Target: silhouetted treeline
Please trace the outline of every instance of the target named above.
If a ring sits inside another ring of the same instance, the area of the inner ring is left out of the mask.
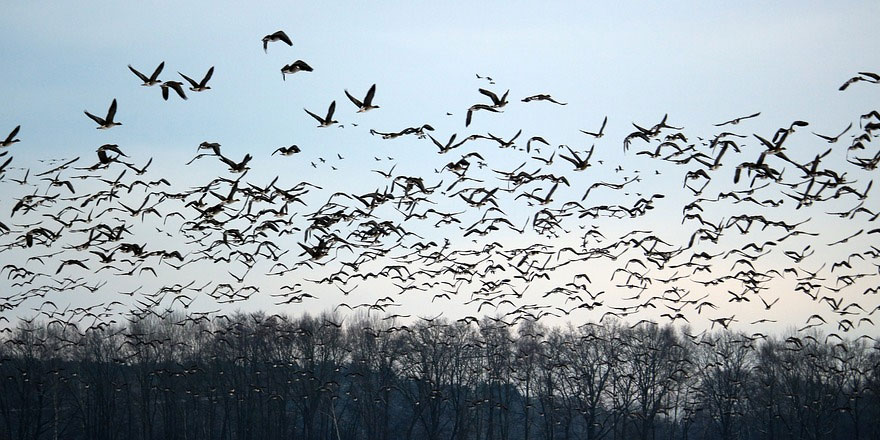
[[[233,316],[147,319],[121,327],[101,327],[82,334],[73,324],[23,322],[4,335],[0,351],[0,438],[5,439],[477,439],[484,440],[591,439],[863,439],[880,437],[880,346],[867,338],[854,340],[804,335],[777,339],[731,332],[691,335],[688,331],[646,323],[633,327],[611,324],[551,328],[529,321],[514,328],[486,317],[481,323],[420,319],[407,326],[386,318],[320,316],[293,318],[240,313]]]

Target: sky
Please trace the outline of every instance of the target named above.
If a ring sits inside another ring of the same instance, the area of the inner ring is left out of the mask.
[[[633,230],[649,230],[684,243],[697,226],[681,223],[682,206],[696,198],[748,187],[731,183],[736,163],[755,159],[761,147],[752,134],[768,138],[797,119],[810,122],[789,142],[788,155],[804,164],[829,146],[809,132],[836,134],[853,121],[856,125],[822,163],[833,170],[846,168],[848,137],[857,132],[860,115],[875,109],[880,87],[862,82],[841,93],[837,87],[859,71],[877,71],[877,2],[773,2],[620,2],[612,6],[598,2],[550,2],[355,3],[269,2],[255,6],[232,2],[152,2],[135,6],[117,2],[50,3],[37,1],[8,3],[0,20],[0,50],[6,61],[0,71],[0,136],[21,124],[20,143],[8,149],[16,160],[1,183],[0,222],[18,224],[8,213],[25,190],[8,182],[26,169],[48,169],[45,159],[82,157],[83,166],[93,163],[98,145],[116,143],[140,166],[154,158],[148,177],[166,177],[182,190],[230,173],[214,158],[193,159],[200,141],[220,142],[223,154],[237,161],[247,153],[254,156],[246,181],[265,187],[276,175],[287,188],[304,181],[321,187],[290,209],[301,216],[315,211],[335,192],[366,193],[392,184],[373,170],[423,177],[427,183],[449,187],[454,176],[439,169],[473,150],[486,156],[487,168],[470,172],[487,186],[503,186],[492,170],[541,169],[570,177],[572,187],[560,187],[550,208],[558,209],[567,200],[580,200],[587,186],[599,181],[620,182],[640,175],[643,179],[624,191],[594,190],[589,204],[632,204],[638,197],[664,193],[649,216],[631,219],[565,219],[572,232],[553,238],[504,230],[473,240],[455,227],[435,229],[432,222],[408,222],[406,227],[429,241],[452,237],[456,249],[480,249],[496,240],[510,250],[544,240],[557,248],[582,245],[577,227],[596,227],[611,241]],[[694,142],[720,133],[715,124],[757,112],[761,115],[733,127],[748,145],[739,156],[730,156],[699,197],[681,185],[684,172],[700,167],[671,165],[634,154],[649,147],[639,141],[625,154],[622,139],[638,125],[649,128],[665,116]],[[789,223],[804,221],[821,236],[786,242],[761,259],[761,267],[822,270],[829,287],[840,273],[825,267],[880,241],[875,233],[831,248],[826,245],[855,232],[877,228],[876,222],[846,222],[826,212],[850,209],[857,202],[848,197],[798,211],[792,198],[772,215]],[[727,301],[734,286],[687,285],[692,299],[707,295],[719,310],[689,315],[697,328],[708,326],[714,317],[736,316],[745,331],[801,328],[812,313],[828,316],[827,330],[836,332],[839,319],[824,302],[793,292],[794,277],[774,279],[761,297],[784,299],[769,312],[753,294],[749,303]],[[248,273],[248,284],[260,285],[262,293],[232,307],[314,313],[335,308],[340,302],[371,303],[390,287],[390,280],[369,281],[348,296],[326,284],[303,283],[319,297],[307,303],[278,307],[266,293],[284,284],[325,275],[339,268],[333,263],[274,278],[263,265]],[[576,273],[592,273],[595,292],[605,290],[603,309],[577,312],[570,321],[598,320],[611,304],[632,304],[610,274],[626,261],[603,261],[563,266],[548,281],[520,282],[513,290],[530,292],[516,302],[571,307],[572,303],[541,293],[572,280]],[[518,148],[531,136],[543,136],[550,144],[539,155],[546,158],[556,150],[557,161],[544,167],[528,153],[479,141],[441,156],[429,140],[409,136],[385,141],[369,131],[392,132],[429,123],[437,140],[489,133],[508,139],[521,129]],[[166,271],[154,278],[124,279],[69,270],[90,280],[110,280],[107,290],[88,297],[57,296],[56,300],[80,304],[117,299],[119,290],[154,289],[170,281],[184,284],[196,276],[216,281],[242,268],[200,262],[190,272]],[[163,79],[182,80],[176,72],[198,79],[214,65],[209,91],[163,101],[158,87],[142,87],[127,65],[147,74],[164,61]],[[414,316],[444,312],[453,318],[477,311],[466,293],[431,302],[424,292],[409,292],[396,298]],[[538,209],[515,197],[526,190],[545,195],[549,184],[531,185],[504,198],[505,216],[519,228]],[[137,224],[135,241],[155,246],[180,246],[181,234],[148,221]],[[463,123],[468,106],[488,101],[476,89],[510,90],[510,103],[498,113],[477,111],[469,128]],[[722,252],[754,240],[779,240],[773,228],[746,236],[730,233],[704,251]],[[868,277],[844,292],[822,292],[873,309],[879,301],[860,292],[878,282]],[[559,156],[567,151],[562,144],[580,152],[594,147],[594,166],[576,173]],[[120,127],[98,131],[82,110],[102,116],[113,99],[118,101]],[[716,222],[741,213],[767,213],[767,208],[704,204]],[[342,91],[361,97],[376,83],[376,110],[359,114]],[[335,100],[337,127],[319,128],[303,108],[322,115]],[[33,249],[10,248],[0,253],[0,264],[19,264]],[[293,41],[292,48],[275,41],[264,54],[261,37],[283,29]],[[280,68],[300,58],[315,69],[281,77]],[[854,187],[862,189],[873,179],[872,172],[849,170]],[[547,93],[568,105],[519,101],[538,93]],[[271,154],[277,147],[298,144],[304,152],[289,158]],[[808,244],[816,253],[795,265],[784,251],[802,251]],[[27,315],[45,299],[33,299],[8,314]],[[459,210],[461,203],[438,196],[436,209]],[[730,270],[734,257],[713,264],[713,277]],[[667,310],[662,308],[635,313],[628,319],[655,318]],[[596,140],[579,132],[597,130],[607,116],[605,136]],[[287,239],[293,261],[303,236]],[[79,193],[100,184],[93,179],[75,183]],[[377,210],[378,217],[400,219],[390,206]],[[678,271],[664,267],[649,274],[663,279]],[[666,286],[654,283],[645,295],[661,296]],[[852,332],[878,335],[876,327],[866,324]],[[195,305],[211,311],[216,305],[202,296]],[[776,321],[773,326],[748,324],[763,317]],[[114,168],[101,175],[111,180],[122,171]],[[852,271],[878,271],[872,262]],[[479,313],[510,311],[493,305]],[[25,229],[15,226],[3,244]],[[878,209],[874,193],[865,206]],[[466,213],[471,224],[483,212]],[[796,169],[785,174],[797,182]],[[138,297],[123,298],[127,307]],[[767,197],[788,198],[777,191]]]

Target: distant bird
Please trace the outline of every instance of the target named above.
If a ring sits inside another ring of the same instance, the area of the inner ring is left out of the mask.
[[[128,67],[134,74],[140,78],[143,83],[142,86],[153,86],[162,82],[158,80],[158,76],[164,68],[164,61],[159,64],[150,77],[148,77],[132,67],[130,64]]]
[[[108,129],[114,126],[122,125],[121,123],[114,121],[114,119],[117,109],[117,102],[114,98],[104,119],[96,116],[92,114],[87,111],[83,111],[86,115],[98,124],[97,129]]]
[[[325,118],[322,118],[314,113],[306,109],[304,109],[309,115],[316,119],[319,123],[319,127],[327,127],[333,124],[339,122],[332,119],[335,109],[336,104],[334,100],[329,106],[327,114]]]
[[[288,46],[292,46],[292,41],[284,31],[280,30],[268,35],[267,35],[262,38],[262,42],[265,54],[267,52],[269,42],[280,41],[285,42]]]
[[[585,134],[597,138],[601,138],[604,134],[604,130],[606,126],[607,122],[607,115],[604,119],[598,132],[590,132],[583,130],[578,130]]]
[[[754,118],[760,115],[760,111],[755,113],[747,116],[735,118],[718,124],[714,124],[714,126],[719,127],[730,124],[731,125],[735,125],[746,119]]]
[[[20,129],[20,125],[15,127],[3,141],[0,141],[0,147],[8,147],[15,143],[20,142],[20,139],[14,139],[18,133]]]
[[[197,82],[189,77],[179,72],[178,72],[183,78],[189,82],[191,86],[190,89],[191,91],[198,92],[204,91],[209,89],[212,87],[207,86],[207,82],[211,79],[214,71],[214,66],[209,68],[206,74],[200,82]]]
[[[275,155],[275,153],[281,153],[281,155],[288,156],[301,152],[301,149],[296,145],[292,145],[288,147],[280,147],[273,152],[272,155]]]
[[[481,88],[477,90],[482,94],[490,98],[493,102],[492,106],[496,108],[500,108],[505,106],[508,103],[507,98],[509,91],[508,89],[500,98],[494,93],[485,89]]]
[[[467,111],[466,116],[466,127],[470,125],[472,119],[472,115],[474,111],[481,110],[486,110],[497,113],[500,112],[496,107],[483,104],[475,104],[470,107]]]
[[[374,97],[376,88],[376,84],[373,84],[368,91],[363,101],[361,101],[354,97],[346,90],[344,92],[351,102],[355,104],[358,108],[358,113],[365,112],[379,107],[372,104],[373,97]]]
[[[820,134],[813,132],[813,134],[821,138],[826,140],[829,143],[836,143],[842,135],[849,131],[853,125],[851,122],[842,132],[835,136],[829,136]]]
[[[840,86],[839,91],[843,91],[847,88],[852,84],[856,82],[863,81],[870,82],[876,84],[880,83],[880,75],[870,72],[858,72],[858,76],[853,77],[847,80],[844,84]]]
[[[246,154],[241,162],[237,163],[221,155],[219,159],[229,166],[229,171],[235,173],[241,173],[249,169],[247,166],[248,162],[253,158],[250,154]]]
[[[522,102],[541,101],[548,101],[560,105],[566,105],[568,104],[557,101],[548,94],[537,94],[522,99]]]
[[[283,66],[281,70],[283,80],[286,80],[286,74],[293,74],[300,71],[312,72],[314,69],[305,62],[301,60],[297,60],[290,64]]]
[[[186,100],[187,98],[183,89],[183,84],[178,81],[164,81],[160,86],[161,88],[163,99],[167,101],[169,96],[169,88],[174,90],[182,99]]]

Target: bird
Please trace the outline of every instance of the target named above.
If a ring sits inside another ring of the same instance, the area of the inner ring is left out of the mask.
[[[757,112],[750,115],[736,118],[721,123],[715,124],[714,125],[714,126],[719,127],[730,124],[733,125],[739,124],[742,121],[748,119],[754,118],[760,115],[760,112]]]
[[[595,132],[590,132],[583,130],[578,130],[585,134],[597,138],[601,138],[604,134],[604,130],[607,123],[607,115],[603,120],[599,131],[594,133]]]
[[[153,86],[162,82],[158,80],[158,76],[164,68],[164,60],[156,68],[150,76],[148,77],[140,72],[134,68],[129,64],[128,67],[143,83],[142,86]]]
[[[220,160],[227,164],[229,166],[229,170],[234,173],[240,173],[248,170],[247,164],[252,158],[251,154],[246,154],[241,162],[237,163],[223,156],[219,156]]]
[[[207,82],[211,79],[214,71],[214,66],[209,68],[206,74],[200,82],[195,81],[189,77],[179,72],[178,71],[179,75],[189,82],[191,86],[190,89],[191,91],[198,92],[204,91],[209,89],[212,87],[207,86]]]
[[[164,81],[160,86],[162,93],[163,99],[167,101],[169,96],[169,88],[174,90],[182,99],[187,100],[187,98],[183,89],[183,84],[178,81]]]
[[[275,155],[275,153],[280,153],[281,155],[288,156],[301,152],[301,149],[296,145],[292,145],[288,147],[280,147],[273,152],[272,155]]]
[[[493,102],[492,106],[496,108],[500,108],[505,106],[508,103],[507,98],[509,91],[508,89],[500,98],[493,92],[486,89],[481,88],[477,90],[482,94],[490,98]]]
[[[283,66],[281,70],[283,80],[286,80],[286,74],[293,74],[301,71],[312,72],[313,68],[305,62],[301,60],[297,60],[290,64]]]
[[[327,127],[333,124],[339,122],[332,119],[333,115],[335,111],[336,104],[334,99],[331,103],[328,109],[326,117],[323,118],[308,110],[304,108],[305,112],[314,118],[319,122],[319,127]]]
[[[108,129],[117,126],[122,125],[122,123],[114,121],[114,119],[117,109],[117,101],[115,97],[111,103],[105,118],[101,118],[96,116],[92,114],[87,111],[83,111],[86,115],[98,124],[97,129]]]
[[[863,81],[870,82],[876,84],[880,83],[880,75],[870,72],[858,72],[858,76],[853,77],[849,79],[843,84],[839,87],[839,91],[843,91],[847,89],[850,85],[856,82]]]
[[[292,42],[288,35],[284,31],[280,30],[267,35],[262,38],[262,42],[265,54],[267,52],[269,42],[280,41],[285,43],[289,46],[292,46]]]
[[[361,101],[354,97],[346,90],[344,90],[345,94],[349,99],[353,103],[358,107],[357,113],[365,112],[374,109],[379,108],[379,106],[373,105],[372,102],[376,89],[376,84],[373,84],[368,91],[363,101]]]
[[[486,110],[497,113],[500,112],[496,107],[484,104],[475,104],[468,108],[466,115],[466,127],[470,125],[472,119],[472,115],[474,111],[481,110]]]
[[[835,136],[828,136],[813,132],[813,134],[821,138],[826,140],[829,143],[836,143],[842,135],[849,131],[853,125],[853,123],[850,123],[842,132]]]
[[[15,138],[19,131],[21,126],[19,125],[12,130],[4,140],[0,141],[0,147],[8,147],[15,143],[20,142],[20,140]]]
[[[541,101],[548,101],[560,105],[566,105],[568,104],[557,101],[548,94],[537,94],[522,99],[522,102]]]

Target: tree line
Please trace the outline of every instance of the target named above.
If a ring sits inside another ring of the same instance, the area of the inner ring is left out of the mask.
[[[488,317],[479,322],[423,318],[404,324],[390,316],[360,315],[341,318],[330,313],[292,317],[255,313],[211,316],[168,315],[81,331],[75,323],[23,321],[4,332],[0,346],[0,439],[419,439],[529,440],[586,439],[880,439],[880,345],[867,337],[852,339],[803,333],[777,337],[723,330],[695,335],[688,329],[644,323],[633,326],[616,323],[553,327],[529,320],[514,327]]]

